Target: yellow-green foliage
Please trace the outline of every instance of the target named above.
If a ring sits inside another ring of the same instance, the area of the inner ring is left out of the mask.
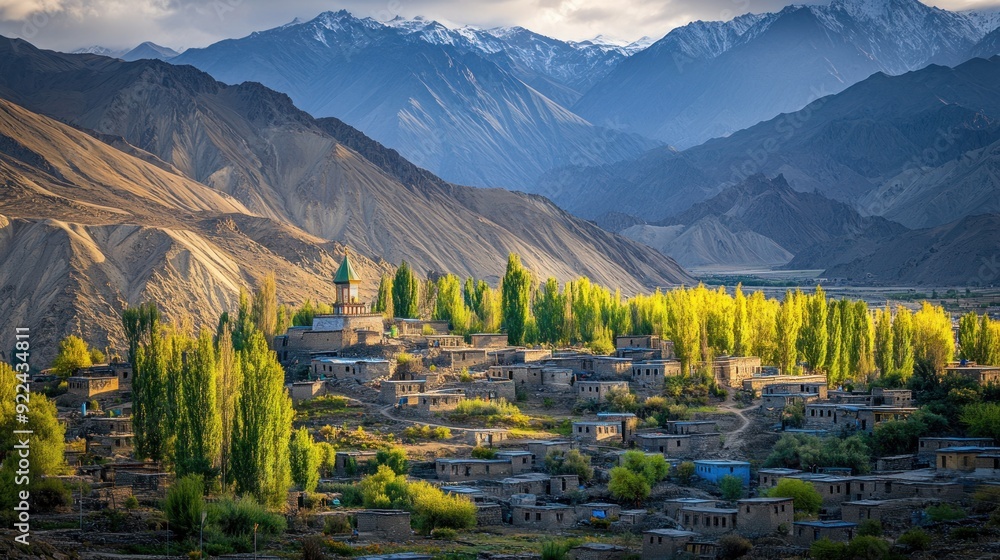
[[[408,439],[415,440],[419,439],[428,440],[439,440],[450,439],[452,436],[450,429],[446,427],[433,427],[426,425],[415,426],[404,428],[403,436]]]
[[[473,503],[462,497],[444,494],[440,489],[424,481],[407,482],[405,475],[398,475],[384,465],[379,467],[377,472],[364,478],[359,484],[365,508],[394,508],[407,510],[414,514],[413,523],[423,534],[428,534],[436,528],[465,529],[473,527],[476,522],[476,508]]]
[[[518,407],[502,398],[492,401],[477,398],[464,400],[458,403],[454,415],[484,417],[489,425],[503,425],[519,427],[526,427],[530,421],[529,417],[523,414]]]

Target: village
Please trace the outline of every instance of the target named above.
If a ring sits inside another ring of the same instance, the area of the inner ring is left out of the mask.
[[[828,543],[847,547],[872,537],[905,556],[931,547],[920,535],[943,539],[964,528],[967,544],[990,523],[976,508],[1000,497],[1000,446],[991,438],[935,434],[920,436],[913,452],[871,457],[861,467],[822,463],[805,468],[767,465],[778,442],[798,438],[837,439],[853,433],[870,437],[882,424],[905,421],[919,411],[912,389],[829,385],[827,375],[789,375],[753,356],[715,356],[700,374],[684,370],[672,342],[655,335],[616,336],[612,355],[597,355],[585,349],[510,346],[504,333],[449,334],[448,321],[385,318],[358,299],[359,281],[346,257],[335,279],[337,298],[331,314],[315,315],[311,325],[294,326],[274,338],[273,348],[286,371],[286,385],[296,410],[295,426],[329,434],[337,449],[315,492],[290,490],[285,513],[291,528],[284,538],[298,541],[320,534],[340,542],[338,554],[374,559],[430,559],[458,550],[476,550],[479,558],[550,558],[554,553],[542,541],[565,542],[561,557],[577,559],[791,557],[817,556]],[[156,462],[134,459],[131,392],[134,373],[131,364],[114,361],[77,370],[56,402],[67,439],[66,460],[75,473],[61,477],[75,491],[71,511],[52,515],[52,530],[39,532],[39,539],[58,546],[83,537],[109,553],[140,542],[152,547],[165,538],[159,527],[150,530],[140,513],[164,500],[174,478]],[[475,530],[432,539],[413,530],[410,510],[352,507],[342,489],[372,474],[381,447],[405,449],[409,480],[421,480],[475,504]],[[945,374],[982,387],[1000,383],[1000,368],[964,360],[947,364]],[[646,487],[630,494],[615,481],[631,468]],[[32,380],[36,392],[60,381],[55,375],[39,375]],[[128,512],[117,528],[106,524],[107,511]],[[251,557],[281,557],[278,538],[266,552]],[[503,539],[513,534],[528,538],[513,547]]]

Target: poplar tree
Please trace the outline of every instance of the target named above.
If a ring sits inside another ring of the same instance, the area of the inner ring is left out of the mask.
[[[1000,322],[991,320],[988,315],[983,314],[978,331],[977,354],[976,359],[978,363],[985,365],[1000,365]]]
[[[970,311],[960,317],[959,321],[958,336],[958,341],[960,352],[960,358],[968,360],[979,361],[980,339],[980,320],[978,315],[974,312]]]
[[[224,486],[230,482],[233,429],[236,411],[236,407],[242,386],[242,375],[241,362],[233,347],[233,336],[228,324],[222,324],[216,343],[218,374],[216,379],[217,387],[216,391],[218,412],[220,427],[220,463],[221,479]]]
[[[741,283],[735,287],[734,297],[733,314],[734,318],[733,323],[733,351],[735,355],[740,356],[747,355],[750,345],[750,327],[748,315],[747,300],[743,292]]]
[[[531,296],[531,273],[523,267],[518,255],[511,253],[508,257],[506,271],[501,284],[501,298],[503,318],[503,326],[506,330],[509,344],[516,346],[523,344],[531,316],[530,300]]]
[[[319,471],[321,458],[320,449],[315,445],[312,437],[309,433],[307,428],[303,427],[293,433],[289,443],[290,447],[289,455],[291,479],[297,487],[307,492],[314,492],[319,482]]]
[[[396,316],[402,318],[418,318],[419,314],[420,292],[420,283],[407,261],[403,261],[397,270],[391,286],[392,298],[392,308]]]
[[[556,344],[562,341],[564,313],[564,301],[560,290],[559,283],[555,278],[549,277],[541,287],[535,300],[534,309],[534,314],[538,328],[540,341],[552,344]]]
[[[185,336],[180,338],[177,348],[182,354],[178,373],[181,380],[178,401],[175,406],[178,411],[175,447],[175,458],[178,476],[192,473],[214,478],[220,460],[222,428],[217,396],[218,384],[218,368],[212,338],[208,331],[202,330],[198,338],[193,340]]]
[[[133,396],[133,413],[134,453],[137,458],[148,458],[159,462],[166,458],[169,436],[167,413],[168,401],[164,398],[166,387],[166,349],[161,330],[159,312],[155,304],[147,303],[135,308],[127,308],[123,314],[123,326],[129,346],[129,353],[133,368],[132,392]]]
[[[839,385],[846,377],[846,365],[844,361],[844,340],[843,323],[841,317],[841,306],[835,301],[829,305],[828,323],[829,341],[827,353],[827,377],[828,383],[831,387]]]
[[[255,326],[264,336],[269,346],[273,343],[273,339],[276,333],[278,308],[276,290],[276,284],[274,272],[270,271],[264,277],[254,293],[251,311],[251,317]]]
[[[382,314],[384,317],[393,318],[393,276],[384,273],[381,277],[378,289],[378,294],[373,308],[373,312]]]
[[[915,366],[913,340],[914,335],[912,313],[908,308],[900,305],[896,309],[896,313],[893,323],[893,359],[897,370],[905,380],[912,376]]]
[[[693,366],[697,364],[702,360],[701,347],[701,340],[702,328],[695,300],[696,296],[693,290],[682,287],[671,291],[667,295],[667,326],[666,331],[674,344],[674,351],[681,364],[682,375],[687,375]]]
[[[239,355],[243,377],[234,420],[232,443],[232,472],[238,493],[253,495],[260,502],[275,506],[283,503],[290,484],[289,445],[293,412],[290,400],[284,387],[284,372],[262,334],[254,331]]]
[[[802,324],[801,301],[803,297],[801,291],[797,290],[793,292],[788,290],[780,307],[776,323],[777,347],[777,362],[783,374],[792,374],[798,372],[798,339]]]
[[[828,310],[827,301],[824,290],[819,285],[812,295],[804,296],[804,305],[802,325],[799,337],[799,350],[812,371],[819,372],[824,371],[826,366],[829,334],[828,325]]]
[[[924,300],[920,310],[914,314],[914,349],[916,359],[928,361],[932,364],[936,371],[941,372],[947,362],[951,361],[954,356],[954,340],[950,318],[943,308],[932,305]]]
[[[465,304],[460,281],[457,276],[450,274],[439,277],[437,284],[437,299],[432,318],[439,320],[447,320],[450,328],[455,334],[464,334],[468,332],[471,324],[471,312]]]
[[[875,364],[884,376],[896,370],[895,365],[892,320],[892,314],[888,306],[886,308],[877,310],[875,320]]]

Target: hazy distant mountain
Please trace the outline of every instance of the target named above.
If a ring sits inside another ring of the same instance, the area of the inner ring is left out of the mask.
[[[864,213],[885,216],[913,229],[951,222],[963,216],[996,208],[1000,183],[992,170],[992,145],[1000,139],[1000,95],[1000,57],[989,60],[975,59],[954,68],[935,66],[893,77],[877,74],[836,95],[817,100],[805,108],[681,152],[668,149],[654,150],[635,160],[597,167],[559,169],[543,177],[537,192],[549,193],[558,204],[586,218],[617,210],[651,223],[680,212],[759,172],[771,175],[782,173],[794,190],[812,191],[855,206]]]
[[[404,157],[452,182],[525,189],[547,170],[567,164],[597,164],[626,159],[655,146],[643,138],[596,127],[535,90],[474,48],[447,43],[452,37],[436,24],[424,22],[427,34],[442,33],[437,43],[424,40],[420,32],[403,25],[388,26],[370,19],[358,19],[343,11],[323,14],[312,20],[255,33],[241,39],[222,41],[203,49],[190,49],[170,62],[177,64],[191,64],[230,84],[252,80],[288,94],[298,106],[318,117],[335,116],[382,143],[399,151]],[[543,41],[540,37],[524,32],[524,41]],[[487,40],[486,34],[466,30],[472,36]]]
[[[674,30],[645,50],[623,61],[572,108],[591,122],[615,122],[622,128],[684,148],[729,134],[784,112],[797,110],[819,97],[836,93],[877,72],[898,74],[933,64],[955,65],[967,60],[994,20],[983,14],[961,14],[930,7],[916,0],[836,0],[826,6],[790,6],[777,13],[741,16],[729,22],[695,22]]]
[[[89,47],[79,48],[71,51],[71,54],[93,54],[115,58],[121,58],[130,49],[112,49],[95,45]]]
[[[623,230],[622,235],[647,244],[674,258],[684,266],[726,265],[731,266],[769,266],[784,265],[796,257],[800,268],[821,268],[860,256],[873,245],[908,231],[905,227],[880,217],[863,217],[849,205],[828,199],[816,193],[806,193],[793,190],[782,176],[771,179],[756,175],[677,215],[655,224],[633,226]],[[861,252],[853,253],[844,249],[845,245],[858,247]],[[812,257],[798,259],[800,252]]]
[[[167,60],[178,56],[180,53],[168,47],[164,47],[148,41],[141,44],[118,57],[126,61],[133,61],[143,59]],[[98,55],[103,53],[94,53]]]
[[[878,245],[870,254],[847,263],[829,268],[823,274],[829,278],[848,278],[851,282],[890,285],[978,286],[1000,286],[1000,268],[997,264],[997,242],[1000,238],[1000,215],[996,214],[973,215],[938,227],[907,232],[890,241]]]

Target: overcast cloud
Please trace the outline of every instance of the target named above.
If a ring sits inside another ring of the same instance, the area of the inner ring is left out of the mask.
[[[697,20],[727,20],[742,13],[775,11],[790,3],[786,0],[483,0],[467,1],[429,0],[342,0],[330,1],[308,0],[59,0],[0,0],[0,35],[24,38],[43,48],[66,50],[93,45],[115,48],[129,48],[147,40],[174,48],[202,47],[224,38],[241,37],[251,32],[281,25],[295,18],[310,19],[322,11],[346,9],[359,17],[370,17],[383,21],[398,15],[405,17],[424,16],[452,26],[469,24],[478,26],[519,25],[559,39],[580,40],[600,34],[631,41],[645,35],[659,38],[675,27]],[[1000,0],[940,0],[934,3],[943,8],[958,10],[997,6]]]

